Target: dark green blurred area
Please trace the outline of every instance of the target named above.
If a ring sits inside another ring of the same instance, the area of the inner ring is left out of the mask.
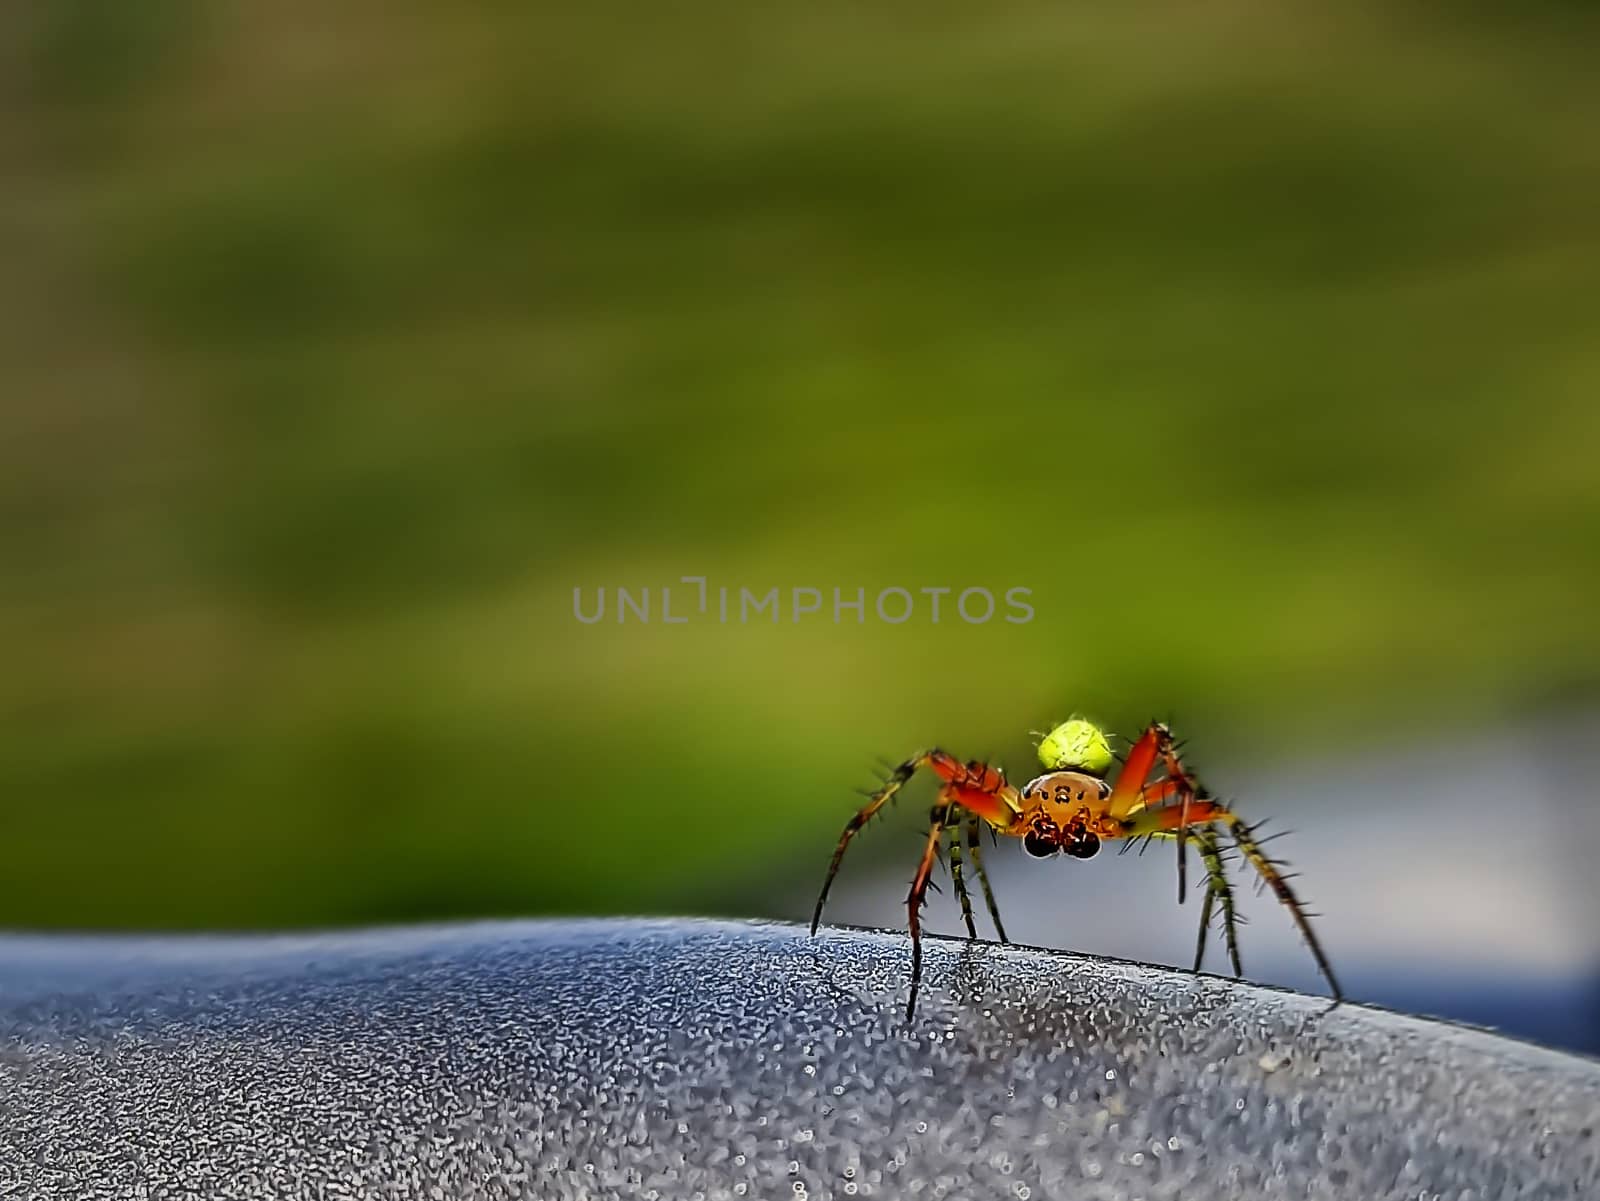
[[[1335,750],[1501,717],[1600,679],[1600,472],[1600,85],[1588,6],[1267,4],[801,6],[238,5],[61,1],[0,17],[0,802],[5,805],[0,923],[34,925],[274,925],[504,912],[695,910],[786,914],[813,883],[872,760],[935,741],[1026,770],[1027,730],[1081,709],[1126,730],[1160,712],[1238,757]],[[1034,623],[578,624],[571,590],[671,585],[688,573],[732,588],[1032,587]],[[903,855],[913,835],[884,835],[865,854]]]

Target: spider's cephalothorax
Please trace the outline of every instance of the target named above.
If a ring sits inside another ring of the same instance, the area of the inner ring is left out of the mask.
[[[964,763],[938,749],[921,752],[899,765],[847,824],[833,855],[810,927],[816,933],[829,889],[851,839],[924,766],[943,780],[919,867],[907,899],[912,948],[912,979],[906,1019],[913,1016],[921,973],[920,916],[934,863],[947,832],[950,871],[969,936],[977,936],[964,875],[963,845],[972,858],[992,921],[1002,942],[1007,941],[981,857],[980,835],[986,825],[991,834],[1020,838],[1031,856],[1091,858],[1105,841],[1168,838],[1177,841],[1179,901],[1186,891],[1186,843],[1194,841],[1208,874],[1193,970],[1200,969],[1213,912],[1221,910],[1226,945],[1235,977],[1242,973],[1237,944],[1237,918],[1221,840],[1223,833],[1292,915],[1336,1001],[1343,995],[1301,905],[1275,859],[1269,858],[1249,827],[1229,809],[1208,795],[1183,763],[1170,729],[1153,722],[1133,744],[1114,779],[1109,773],[1115,761],[1105,734],[1091,722],[1076,717],[1043,735],[1037,750],[1045,771],[1019,790],[1007,783],[1001,769],[978,761]]]
[[[1026,828],[1023,838],[1025,850],[1037,857],[1048,857],[1059,852],[1077,858],[1090,858],[1099,851],[1102,834],[1116,836],[1095,813],[1110,794],[1110,786],[1103,778],[1085,771],[1067,770],[1047,773],[1030,782],[1022,791],[1022,821]]]

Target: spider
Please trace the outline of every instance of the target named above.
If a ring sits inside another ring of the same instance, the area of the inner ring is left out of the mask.
[[[1006,782],[1002,769],[976,760],[965,763],[937,748],[921,752],[900,763],[845,826],[832,857],[811,922],[811,934],[816,934],[830,888],[851,840],[923,766],[943,780],[923,851],[907,900],[913,962],[906,1021],[913,1019],[921,977],[921,912],[943,838],[948,830],[950,872],[969,937],[978,937],[963,868],[962,832],[1000,942],[1008,942],[981,857],[980,835],[985,824],[992,834],[1021,838],[1026,852],[1040,858],[1062,853],[1079,860],[1094,857],[1104,841],[1167,838],[1178,842],[1178,902],[1186,896],[1187,842],[1194,841],[1208,875],[1193,969],[1200,971],[1214,909],[1221,909],[1227,951],[1235,978],[1242,975],[1237,939],[1237,916],[1219,832],[1225,830],[1238,851],[1291,914],[1337,1004],[1344,995],[1310,924],[1310,917],[1290,887],[1281,861],[1270,858],[1250,827],[1236,814],[1208,794],[1180,759],[1179,746],[1166,724],[1151,723],[1134,743],[1114,781],[1106,777],[1115,760],[1105,733],[1090,721],[1075,717],[1044,734],[1036,751],[1045,771],[1019,790]]]

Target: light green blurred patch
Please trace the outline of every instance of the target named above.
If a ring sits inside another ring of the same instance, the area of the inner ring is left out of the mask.
[[[1573,28],[1594,32],[1579,9],[1239,3],[1222,12],[1154,1],[1110,12],[1026,3],[1001,11],[714,5],[690,20],[641,5],[250,9],[129,13],[78,4],[30,30],[20,108],[4,122],[11,268],[0,275],[0,393],[12,436],[0,441],[0,797],[11,806],[0,920],[41,925],[271,925],[525,911],[784,911],[814,880],[875,754],[898,758],[931,740],[1027,770],[1027,730],[1085,711],[1123,732],[1163,715],[1236,757],[1276,756],[1394,728],[1492,720],[1548,691],[1592,686],[1600,660],[1588,599],[1600,583],[1596,314],[1600,309],[1600,160],[1592,150],[1600,93]],[[571,588],[662,587],[687,573],[735,588],[1031,587],[1038,617],[1030,626],[960,624],[579,625]],[[905,853],[921,797],[862,856]]]

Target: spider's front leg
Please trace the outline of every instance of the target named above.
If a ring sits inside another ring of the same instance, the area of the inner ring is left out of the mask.
[[[920,983],[922,966],[920,917],[938,850],[945,828],[943,817],[949,809],[941,807],[934,810],[923,855],[907,896],[908,925],[912,946],[912,971],[906,1017],[908,1025],[913,1019]]]
[[[816,934],[830,889],[849,844],[857,832],[879,812],[921,768],[928,767],[945,782],[946,788],[941,794],[941,803],[959,805],[977,818],[1002,828],[1011,824],[1021,811],[1020,797],[998,769],[978,761],[965,763],[936,748],[912,756],[893,769],[882,785],[868,796],[868,801],[847,823],[836,846],[814,910],[810,931]],[[979,863],[979,872],[987,893],[987,879]]]
[[[965,833],[966,844],[977,872],[989,915],[994,925],[999,941],[1004,944],[1009,942],[999,914],[997,905],[983,861],[980,836],[982,832],[983,824],[980,818],[973,814],[968,816]]]
[[[1186,897],[1187,873],[1187,841],[1192,824],[1190,810],[1195,803],[1208,798],[1197,778],[1182,763],[1178,746],[1169,727],[1158,722],[1149,725],[1133,745],[1108,799],[1108,816],[1124,819],[1150,805],[1176,796],[1178,800],[1178,821],[1171,828],[1176,834],[1178,854],[1178,900],[1181,905]],[[1148,779],[1159,758],[1166,777],[1151,784]]]
[[[961,907],[962,917],[970,938],[976,940],[978,935],[975,925],[970,890],[964,873],[968,854],[977,873],[989,914],[1000,943],[1009,943],[982,858],[980,837],[983,823],[977,816],[968,814],[964,824],[959,805],[949,805],[934,813],[941,816],[949,837],[948,855],[953,885]],[[963,823],[965,827],[966,854],[963,853],[962,837]]]
[[[1288,912],[1310,951],[1335,1000],[1341,1002],[1344,994],[1310,923],[1310,915],[1292,889],[1279,861],[1268,856],[1250,826],[1230,809],[1212,800],[1197,800],[1183,814],[1176,805],[1147,810],[1124,820],[1123,836],[1128,838],[1173,836],[1186,824],[1197,828],[1219,826],[1226,827],[1237,849]],[[1226,914],[1231,908],[1232,888],[1219,889],[1218,880],[1226,881],[1225,875],[1213,871],[1209,897],[1213,894],[1224,900]]]
[[[809,932],[814,935],[818,929],[827,897],[849,844],[857,832],[869,822],[898,792],[911,779],[915,772],[930,761],[937,751],[932,749],[912,756],[893,769],[880,787],[869,795],[867,803],[847,822],[834,851],[814,911]]]
[[[1222,849],[1213,826],[1200,826],[1195,831],[1195,841],[1208,875],[1208,884],[1202,907],[1193,970],[1198,973],[1201,969],[1214,905],[1219,905],[1222,913],[1226,947],[1235,978],[1243,976],[1237,940],[1237,921],[1233,890],[1226,871]]]
[[[1310,925],[1310,917],[1289,884],[1287,877],[1280,869],[1285,865],[1267,855],[1251,827],[1231,811],[1223,810],[1219,819],[1226,825],[1237,848],[1282,904],[1290,911],[1293,921],[1307,944],[1321,973],[1326,980],[1336,1001],[1343,1001],[1343,993],[1326,956]]]
[[[963,921],[971,939],[977,939],[970,894],[965,878],[961,836],[961,823],[956,805],[947,805],[935,809],[934,815],[949,833],[948,857],[953,887],[960,904]]]

